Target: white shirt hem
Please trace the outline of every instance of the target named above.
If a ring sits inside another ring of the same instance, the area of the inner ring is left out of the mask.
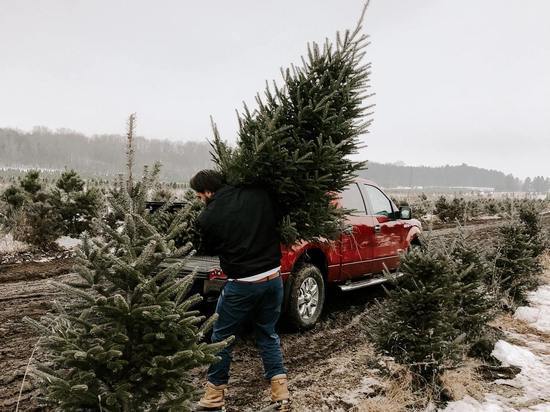
[[[235,279],[227,279],[230,281],[237,280],[241,282],[252,282],[263,279],[264,278],[270,276],[279,271],[280,271],[281,267],[282,266],[278,266],[278,267],[265,271],[259,274],[243,278]]]

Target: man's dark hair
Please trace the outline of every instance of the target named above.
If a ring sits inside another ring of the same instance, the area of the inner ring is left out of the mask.
[[[191,178],[190,183],[191,188],[197,192],[202,193],[206,191],[210,191],[214,193],[221,188],[225,184],[223,176],[220,172],[213,170],[209,169],[205,169],[200,171]]]

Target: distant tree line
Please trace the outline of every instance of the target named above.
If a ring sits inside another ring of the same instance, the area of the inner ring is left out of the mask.
[[[0,168],[13,168],[42,169],[44,178],[53,173],[55,179],[66,169],[76,169],[82,176],[109,180],[121,173],[121,167],[124,163],[126,138],[121,135],[97,135],[89,137],[74,131],[63,129],[53,131],[44,127],[36,127],[30,132],[0,127]],[[433,167],[421,166],[409,166],[369,162],[367,169],[361,172],[360,176],[373,180],[385,187],[409,186],[436,187],[489,187],[499,191],[550,192],[550,178],[542,176],[521,180],[510,174],[466,165]],[[134,142],[135,152],[135,165],[138,169],[159,160],[162,164],[161,181],[187,181],[197,170],[212,167],[210,152],[211,148],[207,141],[178,142],[137,137]],[[0,179],[7,176],[19,177],[14,171],[0,171]]]
[[[546,192],[550,191],[550,178],[541,176],[526,179],[522,181],[511,174],[505,174],[499,171],[480,168],[466,165],[433,167],[421,166],[410,166],[387,164],[381,164],[373,162],[368,162],[368,169],[362,172],[361,176],[375,181],[385,187],[392,187],[405,186],[412,187],[416,186],[429,187],[482,187],[493,188],[497,191],[509,191]]]
[[[83,177],[97,177],[116,176],[122,172],[121,168],[124,164],[126,139],[123,135],[99,135],[88,137],[77,132],[63,129],[55,131],[42,127],[36,127],[30,132],[0,128],[0,167],[55,170],[76,169]],[[134,145],[135,151],[135,165],[138,169],[159,160],[163,165],[161,179],[173,181],[190,178],[197,170],[211,167],[210,146],[205,142],[176,142],[135,137]]]

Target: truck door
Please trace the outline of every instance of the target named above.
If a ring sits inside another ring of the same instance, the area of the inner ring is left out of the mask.
[[[369,267],[372,256],[372,247],[371,243],[374,242],[372,218],[367,215],[364,198],[362,193],[357,183],[353,183],[344,190],[341,194],[341,203],[344,208],[349,209],[353,209],[353,213],[347,217],[347,228],[341,236],[340,241],[341,265],[340,280],[346,280],[358,277],[371,272]]]
[[[372,185],[367,184],[363,184],[367,206],[368,214],[372,216],[374,220],[374,240],[372,250],[372,264],[375,271],[382,271],[385,265],[390,270],[397,268],[399,261],[399,255],[403,242],[404,224],[402,220],[393,218],[393,213],[398,210],[391,200],[378,188]]]

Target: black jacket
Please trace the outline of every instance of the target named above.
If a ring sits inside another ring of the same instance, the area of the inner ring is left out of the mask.
[[[218,190],[199,216],[198,221],[202,234],[204,251],[209,254],[219,256],[221,268],[226,275],[230,278],[236,279],[255,275],[280,265],[281,254],[280,247],[280,238],[276,228],[277,222],[276,207],[267,191],[260,188],[249,188],[235,187],[227,185]]]

